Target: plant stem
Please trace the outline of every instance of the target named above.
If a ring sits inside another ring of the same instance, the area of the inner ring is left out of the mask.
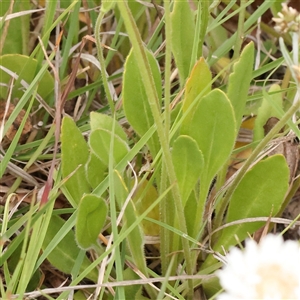
[[[143,79],[148,96],[150,108],[154,119],[162,149],[170,184],[176,183],[175,184],[172,190],[176,208],[179,226],[180,230],[186,234],[187,232],[183,206],[182,203],[174,169],[172,162],[168,139],[166,137],[160,110],[158,105],[159,101],[155,86],[153,77],[151,75],[151,71],[150,67],[143,44],[143,43],[133,17],[126,1],[119,1],[118,6],[124,20],[125,25],[133,47],[134,54],[140,66],[139,70],[140,74]],[[187,273],[192,274],[192,267],[188,240],[183,237],[182,241],[184,253],[187,265]],[[193,285],[190,279],[189,284],[190,295],[193,291]]]
[[[238,25],[236,43],[235,41],[234,49],[233,60],[235,60],[239,58],[242,43],[244,38],[244,30],[245,12],[246,8],[242,6],[246,5],[246,1],[245,0],[241,0],[240,6],[244,8],[239,13]]]
[[[165,33],[166,37],[165,54],[165,73],[164,82],[165,86],[164,90],[165,100],[165,124],[164,131],[166,139],[169,140],[170,118],[170,83],[171,55],[171,47],[169,38],[171,33],[170,22],[170,13],[169,0],[164,0],[165,14],[164,16],[165,20]],[[170,231],[163,227],[161,227],[160,234],[161,243],[160,244],[162,271],[163,274],[166,274],[170,263],[170,258],[169,254],[172,250],[171,246],[172,244],[172,240],[174,235]],[[170,195],[167,195],[160,204],[161,222],[168,224],[172,224],[172,220],[170,220],[170,210],[174,211],[174,206],[171,208],[169,203],[170,199]],[[166,164],[162,163],[160,194],[167,188],[167,179],[168,175]],[[177,264],[173,264],[174,267]]]
[[[112,115],[114,115],[115,109],[114,102],[111,95],[107,78],[105,60],[104,58],[101,44],[100,33],[101,24],[105,13],[101,10],[96,21],[95,30],[96,45],[97,49],[97,54],[99,61],[101,69],[103,83],[105,92],[107,97],[111,112]]]

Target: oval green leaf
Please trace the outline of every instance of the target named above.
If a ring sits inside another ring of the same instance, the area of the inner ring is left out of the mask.
[[[178,71],[179,72],[180,82],[182,87],[189,75],[190,71],[190,67],[194,40],[195,30],[194,14],[193,13],[188,2],[189,1],[174,1],[174,8],[171,14],[171,42],[172,50]]]
[[[183,112],[185,112],[193,102],[194,102],[198,95],[202,93],[203,95],[204,96],[210,92],[211,88],[212,76],[209,68],[204,58],[202,56],[196,63],[191,72],[191,74],[186,83],[185,88],[185,95],[182,108]]]
[[[19,79],[14,83],[13,88],[13,97],[20,99],[24,92],[24,87],[20,83],[20,79],[24,80],[28,84],[30,84],[37,72],[38,62],[34,59],[24,55],[14,54],[8,54],[0,57],[0,65],[5,68],[18,75]],[[53,90],[54,86],[54,82],[53,78],[47,70],[44,75],[39,82],[38,89],[38,93],[45,99]],[[6,99],[7,91],[11,77],[4,69],[0,68],[0,98]]]
[[[90,134],[89,144],[94,154],[108,167],[110,155],[112,156],[115,165],[129,152],[129,148],[126,142],[118,136],[119,135],[114,134],[110,131],[102,129],[97,129]],[[110,144],[111,138],[114,138],[114,148],[111,154],[110,148]]]
[[[120,137],[122,140],[126,141],[127,137],[124,131],[119,123],[114,119],[111,116],[95,112],[91,112],[90,115],[90,121],[91,131],[94,131],[98,129],[105,129],[109,131],[112,131],[113,125],[114,122],[115,124],[114,131],[116,135]]]
[[[234,113],[230,102],[226,96],[221,90],[215,89],[201,100],[194,111],[189,123],[185,130],[185,134],[193,138],[197,143],[199,148],[203,155],[205,163],[201,178],[208,184],[220,169],[227,161],[234,146],[236,133]]]
[[[47,257],[47,258],[52,265],[59,270],[67,274],[71,274],[73,268],[75,264],[79,254],[80,250],[75,241],[75,237],[74,233],[71,229],[55,247],[52,251]],[[52,215],[43,244],[43,251],[51,243],[53,243],[57,233],[64,226],[65,222],[63,219],[56,215]],[[86,277],[95,282],[97,282],[98,273],[96,268],[91,272]],[[89,259],[85,256],[80,269],[81,272],[88,268],[91,263]]]
[[[64,117],[62,121],[61,136],[61,150],[62,172],[63,178],[69,177],[64,186],[68,189],[70,195],[72,196],[72,199],[68,199],[71,203],[73,207],[77,207],[78,204],[81,198],[85,193],[89,193],[91,188],[87,180],[84,167],[88,160],[89,156],[89,150],[87,144],[84,139],[80,131],[77,127],[74,121],[69,117]],[[73,173],[70,177],[70,174],[75,171],[74,175]]]
[[[87,179],[92,188],[94,189],[100,184],[107,174],[108,170],[107,169],[107,165],[104,164],[95,154],[91,152],[89,159],[85,167]]]
[[[285,158],[281,155],[274,155],[258,163],[251,169],[247,172],[234,192],[230,201],[227,214],[226,223],[249,218],[274,216],[278,213],[285,198],[286,193],[288,189],[289,171]],[[253,234],[257,230],[264,225],[265,222],[253,222],[251,223],[245,223],[228,227],[223,230],[222,233],[214,247],[214,250],[223,252],[223,249],[228,250],[230,246],[236,245],[237,241],[236,236],[241,242],[247,238],[249,234]],[[205,267],[216,261],[212,256],[204,263]]]
[[[147,92],[144,86],[143,80],[140,76],[139,65],[135,58],[134,53],[131,51],[127,58],[124,69],[123,82],[123,103],[125,115],[128,121],[138,135],[143,136],[150,128],[154,123],[154,121],[148,99]],[[148,60],[150,65],[151,71],[155,83],[155,87],[160,100],[162,96],[161,85],[161,77],[158,64],[152,53],[146,50]],[[160,148],[160,144],[156,131],[147,143],[153,156],[155,156]],[[160,102],[158,106],[162,106]]]
[[[250,84],[252,77],[252,73],[254,61],[254,44],[251,42],[244,48],[240,56],[238,61],[234,64],[232,73],[229,77],[228,86],[228,90],[227,95],[230,100],[234,110],[236,120],[236,124],[237,130],[239,129],[243,116],[245,112],[245,108],[249,90]]]
[[[195,140],[188,136],[180,135],[175,141],[173,145],[172,156],[173,163],[179,187],[183,204],[184,206],[188,198],[196,183],[199,178],[204,165],[204,159],[202,154]]]
[[[81,248],[86,250],[90,248],[95,245],[99,234],[105,222],[108,212],[108,208],[106,202],[101,198],[94,195],[89,194],[84,196],[81,200],[79,205],[76,223],[76,239],[78,244]]]

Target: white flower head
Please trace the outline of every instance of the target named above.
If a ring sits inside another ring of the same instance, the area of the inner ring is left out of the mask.
[[[285,33],[289,31],[294,32],[298,32],[300,29],[299,22],[300,24],[300,18],[299,14],[297,10],[291,7],[288,7],[286,3],[282,3],[282,8],[281,12],[278,13],[278,17],[276,18],[272,18],[273,20],[276,24],[274,28],[277,32]]]
[[[300,246],[298,242],[294,241],[284,241],[281,236],[269,234],[261,240],[259,244],[252,240],[247,240],[244,252],[237,248],[232,248],[226,258],[227,263],[222,270],[216,272],[221,284],[225,291],[216,299],[221,300],[241,300],[245,299],[276,300],[286,299],[293,300],[300,300]]]

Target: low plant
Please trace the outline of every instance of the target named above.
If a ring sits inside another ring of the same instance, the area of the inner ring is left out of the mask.
[[[270,8],[276,16],[282,1],[265,1],[251,15],[246,11],[251,3],[231,1],[195,1],[193,10],[187,1],[165,1],[162,6],[123,1],[102,1],[99,13],[95,14],[97,1],[87,1],[83,9],[91,14],[81,15],[81,1],[66,1],[64,9],[55,19],[57,1],[49,1],[46,6],[43,33],[31,55],[5,54],[0,57],[2,85],[0,91],[4,120],[1,139],[9,139],[8,133],[22,110],[24,115],[16,133],[3,153],[0,170],[4,180],[15,159],[27,162],[3,197],[5,201],[1,214],[1,296],[5,299],[45,296],[52,300],[51,293],[57,293],[56,299],[93,297],[99,299],[194,299],[201,289],[210,298],[222,289],[214,272],[221,268],[220,256],[252,235],[258,240],[283,219],[278,219],[299,187],[300,181],[295,179],[298,162],[298,148],[293,139],[300,138],[297,124],[300,86],[299,81],[299,33],[293,29],[284,31],[279,43],[283,57],[270,61],[267,56],[260,59],[260,52],[253,42],[242,43],[243,37],[250,35],[260,16]],[[38,283],[43,281],[42,269],[45,261],[70,278],[66,287],[48,289]],[[40,104],[42,108],[35,116],[43,122],[44,131],[39,129],[27,144],[17,144],[26,126],[26,117]],[[66,103],[83,94],[86,98],[84,106],[77,115],[61,117]],[[287,66],[284,82],[268,85],[272,80],[255,81],[260,75],[275,71],[283,65]],[[109,45],[104,45],[101,32],[105,27],[105,17],[114,15],[114,34]],[[68,33],[67,37],[59,35],[49,54],[51,33],[62,21]],[[232,16],[238,16],[236,31],[228,38],[222,26]],[[38,188],[22,198],[18,191],[21,183],[28,180]],[[124,58],[121,72],[108,76],[109,63],[119,63],[115,53]],[[44,171],[41,180],[23,175],[36,164]],[[145,30],[158,13],[160,18],[151,35],[145,38]],[[92,103],[100,94],[103,107],[93,112]],[[80,40],[79,15],[88,34]],[[260,25],[271,37],[279,36],[265,23]],[[74,43],[79,50],[73,61],[69,56]],[[1,19],[3,30],[13,12],[11,11]],[[10,112],[9,101],[15,97],[19,99]],[[84,87],[73,89],[83,77],[86,81]],[[121,92],[117,94],[117,80],[121,80]],[[57,201],[62,198],[65,204],[57,209]],[[51,165],[40,167],[48,159],[52,160]],[[25,197],[31,205],[21,205]],[[12,207],[14,197],[21,199]],[[96,59],[91,53],[95,44]],[[90,34],[93,26],[96,38]],[[23,44],[28,33],[23,32]],[[287,47],[293,50],[292,58]],[[232,59],[228,53],[233,48]]]

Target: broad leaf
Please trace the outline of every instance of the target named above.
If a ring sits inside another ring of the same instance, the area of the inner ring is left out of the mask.
[[[16,17],[6,21],[9,24],[4,24],[0,30],[0,37],[5,33],[6,34],[4,42],[2,50],[2,54],[11,54],[13,53],[28,54],[29,50],[30,24],[30,13],[25,15]],[[24,12],[31,9],[31,5],[30,0],[23,0],[21,1],[15,1],[12,13]],[[11,6],[11,1],[1,1],[0,10],[0,17],[4,17],[9,10],[10,4]],[[5,27],[8,25],[7,29]]]
[[[211,91],[211,84],[212,76],[209,68],[207,64],[204,59],[205,58],[200,58],[192,69],[191,74],[186,83],[185,88],[185,94],[183,102],[182,110],[184,114],[193,103],[195,109],[197,104],[194,103],[195,101],[199,102],[203,97]],[[182,128],[183,132],[185,130],[185,126],[188,126],[191,117],[193,113],[193,108],[185,117],[183,121]]]
[[[77,127],[74,121],[69,117],[64,117],[62,122],[61,137],[61,141],[62,145],[61,148],[62,174],[64,179],[70,176],[66,182],[65,185],[69,192],[75,202],[71,203],[73,207],[77,207],[80,200],[84,193],[90,193],[90,186],[87,180],[84,167],[88,160],[89,156],[89,150],[87,144],[84,139],[80,131]],[[70,174],[75,171],[76,173]]]
[[[118,136],[119,135],[114,134],[110,131],[102,129],[97,129],[90,134],[89,143],[92,150],[95,155],[108,167],[109,162],[110,150],[110,146],[111,138],[114,138],[114,146],[113,153],[114,165],[121,161],[122,158],[128,153],[129,149],[127,143]]]
[[[281,155],[274,155],[258,163],[251,169],[247,172],[234,192],[230,200],[227,214],[226,223],[244,219],[244,218],[267,217],[274,216],[278,213],[285,198],[286,193],[288,189],[289,171],[285,158]],[[245,240],[249,234],[253,234],[257,230],[264,225],[264,222],[251,222],[232,226],[225,228],[214,247],[214,251],[222,251],[222,249],[228,250],[230,246],[237,245],[236,236],[240,242]],[[215,261],[214,257],[210,257],[205,264],[206,267]]]
[[[173,145],[172,156],[173,163],[179,187],[184,207],[185,204],[198,179],[199,179],[201,172],[203,169],[204,161],[203,156],[196,142],[191,137],[180,135],[176,140]]]
[[[125,141],[127,140],[127,137],[124,131],[119,123],[111,117],[111,116],[95,112],[91,112],[90,115],[90,121],[91,131],[94,131],[98,129],[105,129],[109,131],[112,131],[113,125],[113,123],[115,123],[114,132],[115,134]]]
[[[171,14],[171,40],[172,50],[178,70],[181,84],[183,86],[190,73],[190,69],[192,53],[193,46],[194,40],[195,28],[194,15],[190,8],[188,0],[183,1],[175,1],[173,11]]]
[[[10,54],[6,55],[0,56],[0,98],[6,99],[8,88],[11,77],[4,68],[9,70],[17,75],[19,79],[18,82],[22,79],[28,84],[30,84],[37,72],[37,62],[36,60],[24,55],[14,54]],[[44,75],[41,79],[38,86],[38,93],[45,99],[53,90],[54,86],[54,82],[53,78],[47,70]],[[13,97],[21,98],[24,92],[24,87],[20,83],[15,82],[13,86]]]
[[[228,89],[227,95],[230,100],[234,110],[236,122],[236,129],[238,130],[240,126],[244,112],[252,75],[252,72],[254,60],[254,45],[251,41],[244,49],[240,56],[239,60],[234,64],[233,69],[233,73],[229,76]]]
[[[132,51],[131,51],[127,58],[124,69],[123,82],[123,102],[124,110],[127,120],[137,133],[138,135],[143,136],[154,123],[154,121],[148,100],[148,96],[144,86],[143,80],[140,76],[139,66]],[[161,76],[157,62],[152,53],[147,50],[146,51],[155,85],[159,100],[162,96],[161,85]],[[150,140],[147,143],[153,156],[156,155],[160,148],[160,144],[158,138],[157,133],[154,133]]]
[[[202,99],[193,112],[193,114],[187,127],[183,133],[193,138],[197,143],[204,157],[204,167],[201,178],[208,184],[224,164],[225,164],[229,157],[233,148],[235,140],[235,121],[233,109],[227,97],[222,91],[215,89]]]
[[[80,247],[87,250],[88,249],[95,245],[99,234],[105,222],[108,212],[108,208],[105,200],[97,196],[89,194],[84,196],[81,200],[79,204],[77,217],[76,224],[76,239]]]
[[[87,179],[92,188],[95,189],[102,181],[106,176],[108,171],[107,169],[107,165],[102,162],[95,154],[91,152],[90,155],[89,159],[85,167]]]
[[[212,77],[210,70],[204,58],[202,56],[197,62],[193,68],[191,72],[191,74],[186,83],[185,88],[185,94],[182,108],[183,112],[187,112],[186,111],[195,100],[199,94],[200,96],[201,92],[203,96],[209,93],[211,89],[211,85]]]
[[[77,245],[75,241],[75,236],[73,231],[71,229],[56,246],[48,256],[47,258],[52,265],[59,270],[67,274],[71,274],[73,268],[80,251],[82,251]],[[45,249],[49,244],[53,242],[56,235],[66,222],[63,219],[56,215],[52,215],[45,238],[43,244],[43,249]],[[86,276],[86,277],[95,282],[97,282],[98,273],[96,269],[92,269],[94,270]],[[85,257],[81,266],[80,271],[84,271],[91,263],[87,257]]]
[[[274,155],[258,163],[250,170],[246,174],[234,192],[230,200],[227,214],[226,223],[240,219],[263,216],[275,216],[279,210],[282,204],[288,188],[289,176],[289,170],[285,158],[281,155]],[[264,224],[260,223],[251,223],[246,225],[240,225],[235,228],[231,228],[225,229],[224,234],[226,230],[233,231],[230,235],[234,240],[234,233],[243,240],[243,235],[245,238],[248,232],[253,232],[258,228]],[[229,236],[227,236],[227,243],[229,243]]]
[[[198,207],[198,199],[195,197],[199,196],[195,194],[197,189],[195,189],[190,193],[189,197],[186,202],[184,209],[185,216],[187,228],[187,231],[190,236],[193,236],[195,227],[195,221],[198,223],[199,220],[196,220],[196,218]]]

